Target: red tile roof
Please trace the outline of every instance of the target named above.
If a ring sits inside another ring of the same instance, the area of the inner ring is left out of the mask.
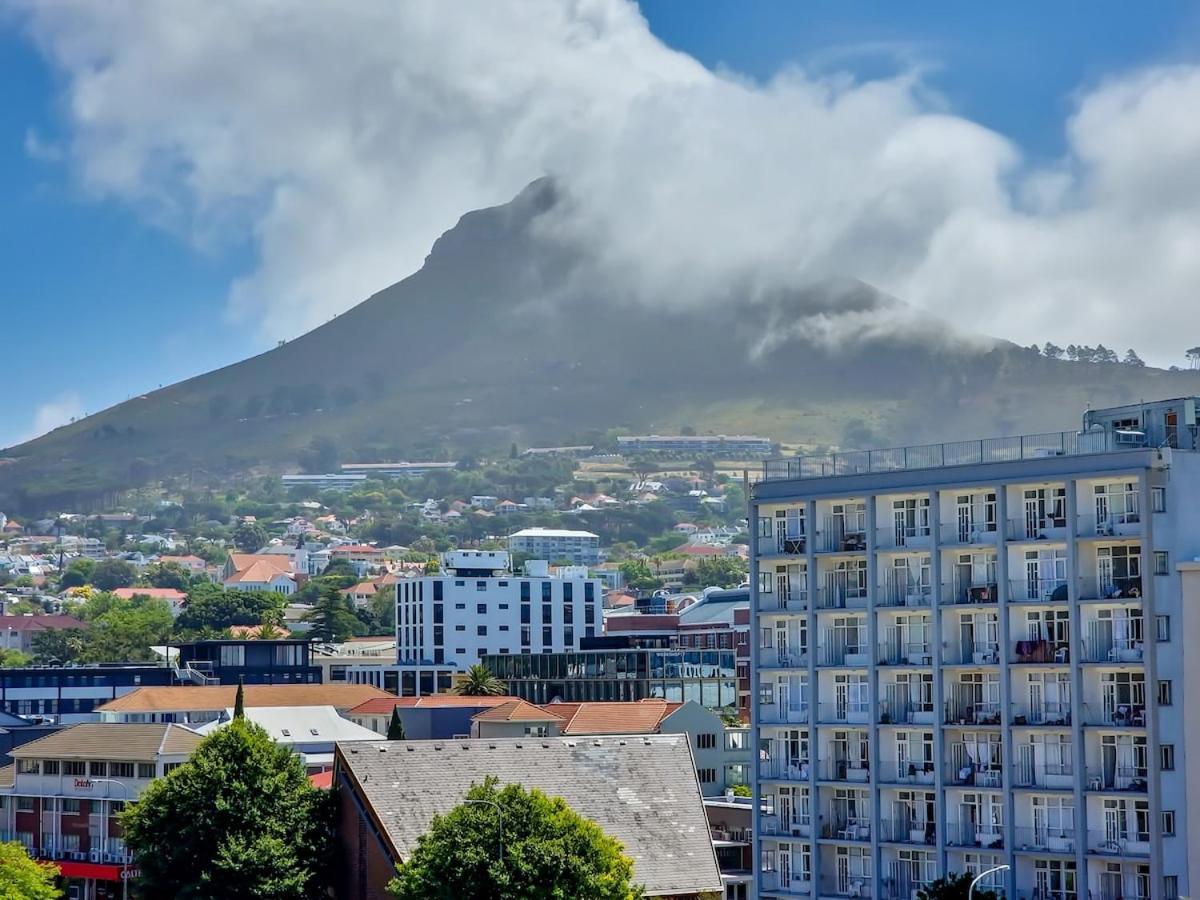
[[[315,788],[323,790],[331,790],[333,782],[333,770],[323,771],[309,776],[310,784]]]
[[[563,735],[648,734],[657,733],[663,719],[683,705],[679,703],[672,703],[659,699],[648,699],[635,702],[604,702],[554,703],[543,706],[545,710],[553,711],[567,721],[560,730]]]
[[[0,615],[0,632],[11,630],[21,632],[62,629],[84,629],[88,627],[87,623],[68,615],[53,614],[29,616],[21,615]]]
[[[469,707],[488,708],[502,705],[518,699],[510,696],[469,696],[445,694],[437,694],[417,698],[411,697],[402,698],[392,697],[371,699],[349,710],[346,715],[381,715],[390,714],[393,708],[398,706],[406,708],[456,708]]]
[[[492,707],[472,717],[472,721],[505,722],[544,722],[562,720],[562,716],[546,707],[539,707],[519,698],[503,704]]]
[[[154,599],[173,600],[182,600],[186,597],[185,593],[176,589],[147,587],[131,587],[129,588],[118,588],[113,591],[114,596],[124,599],[130,599],[135,596],[146,596]]]

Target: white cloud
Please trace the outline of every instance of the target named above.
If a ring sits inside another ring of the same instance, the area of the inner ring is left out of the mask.
[[[20,443],[43,435],[59,427],[84,416],[84,408],[81,398],[73,392],[65,392],[36,407],[30,429],[15,443]]]
[[[418,268],[432,241],[466,210],[506,201],[531,179],[553,173],[576,200],[558,232],[596,246],[616,287],[646,302],[681,305],[836,275],[854,275],[960,326],[1022,341],[1102,342],[1169,362],[1200,335],[1200,166],[1200,68],[1183,66],[1136,73],[1082,93],[1065,128],[1070,152],[1051,167],[1033,168],[1007,139],[951,113],[921,80],[921,64],[895,78],[862,83],[848,76],[795,68],[762,85],[706,69],[655,40],[635,7],[624,0],[535,0],[519,3],[365,0],[351,5],[215,1],[199,4],[8,0],[19,5],[43,51],[66,75],[71,154],[83,184],[98,195],[118,198],[204,243],[253,234],[260,252],[258,267],[230,290],[230,310],[276,337],[291,337]]]

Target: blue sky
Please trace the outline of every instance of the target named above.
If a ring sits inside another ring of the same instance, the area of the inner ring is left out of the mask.
[[[0,15],[0,234],[0,328],[7,357],[7,400],[0,422],[0,446],[29,436],[39,409],[49,403],[73,411],[95,411],[129,395],[222,365],[263,349],[270,343],[255,328],[231,322],[225,312],[231,281],[255,268],[257,251],[248,234],[229,234],[219,247],[200,250],[184,236],[156,227],[120,201],[88,196],[68,166],[46,154],[31,154],[26,139],[31,132],[52,143],[65,137],[69,126],[62,109],[64,87],[13,18]],[[690,54],[710,68],[725,67],[762,81],[792,63],[814,70],[848,69],[865,78],[885,75],[916,61],[928,68],[927,80],[957,113],[1010,137],[1033,159],[1053,159],[1064,151],[1063,122],[1077,93],[1111,76],[1151,64],[1197,61],[1200,6],[1178,0],[1133,5],[1112,0],[1047,3],[863,3],[766,0],[750,3],[643,0],[641,6],[654,34],[670,46]]]

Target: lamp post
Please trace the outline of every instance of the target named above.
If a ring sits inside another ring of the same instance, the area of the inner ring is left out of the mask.
[[[1003,864],[983,871],[974,877],[969,886],[968,891],[967,900],[972,900],[974,891],[976,884],[988,875],[997,872],[1010,869],[1009,864]]]
[[[498,860],[503,866],[503,813],[502,808],[498,802],[492,800],[474,799],[467,799],[462,802],[465,804],[472,804],[489,805],[495,807],[499,819],[498,842]]]
[[[94,783],[104,783],[117,786],[121,788],[123,795],[122,801],[127,804],[129,800],[129,795],[128,786],[122,782],[107,778],[88,778]],[[126,864],[121,870],[122,892],[123,900],[128,900],[128,868]],[[104,832],[107,837],[108,834],[108,825],[106,820]]]

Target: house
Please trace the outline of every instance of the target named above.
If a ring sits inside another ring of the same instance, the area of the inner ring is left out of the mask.
[[[178,617],[183,608],[186,598],[186,594],[176,589],[168,588],[137,587],[115,589],[112,594],[120,599],[129,600],[136,596],[141,596],[164,601],[168,604],[173,616]]]
[[[333,763],[334,744],[344,741],[383,741],[384,737],[341,716],[331,706],[300,706],[296,707],[253,707],[245,709],[245,719],[264,729],[276,743],[286,747],[299,756],[309,774],[331,770]],[[204,724],[195,729],[197,733],[206,736],[227,725],[233,720],[235,710],[231,707],[223,711],[218,719]]]
[[[342,595],[352,603],[358,609],[366,608],[382,587],[377,581],[366,580],[342,591]]]
[[[398,863],[409,857],[436,814],[444,814],[460,803],[469,788],[493,774],[503,784],[516,783],[562,799],[574,810],[620,842],[633,863],[633,882],[644,886],[645,896],[689,900],[704,892],[721,892],[722,883],[686,739],[678,735],[614,737],[583,741],[568,738],[340,743],[335,751],[336,823],[335,895],[342,900],[387,900],[386,886]]]
[[[139,688],[97,708],[101,721],[133,723],[158,722],[197,725],[218,719],[223,711],[234,706],[237,687],[232,685],[215,686],[179,686]],[[366,685],[337,684],[331,685],[309,684],[262,684],[244,686],[244,705],[247,710],[258,707],[330,706],[342,713],[372,698],[391,696],[382,690]]]
[[[483,711],[508,704],[517,699],[510,696],[462,696],[448,693],[416,697],[384,697],[368,700],[345,713],[348,719],[385,736],[391,723],[394,710],[398,710],[408,740],[444,740],[471,735],[472,718]]]
[[[207,566],[205,560],[200,557],[188,554],[190,555],[160,555],[158,561],[162,564],[174,564],[184,569],[194,575],[201,575],[206,572]]]
[[[0,649],[14,650],[27,655],[32,653],[34,635],[44,631],[88,628],[87,623],[68,615],[0,615]]]
[[[294,594],[299,586],[296,569],[291,557],[282,553],[268,553],[250,554],[232,553],[226,563],[222,583],[227,589],[247,591],[272,591],[286,595]]]
[[[322,676],[322,670],[311,662],[311,649],[308,641],[293,639],[284,633],[277,639],[262,640],[262,627],[233,626],[241,632],[234,639],[200,640],[177,644],[179,667],[197,683],[226,685],[297,684],[320,684]]]

